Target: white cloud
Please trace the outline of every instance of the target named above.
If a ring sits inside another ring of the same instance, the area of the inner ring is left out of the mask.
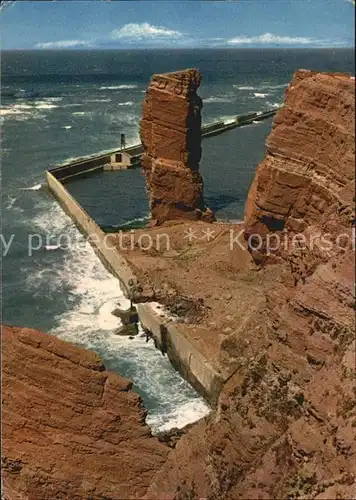
[[[180,38],[183,34],[178,31],[156,26],[151,25],[148,23],[143,23],[139,24],[135,23],[131,23],[125,25],[121,28],[111,32],[111,38],[116,40],[119,39],[128,39],[130,38],[138,40],[147,39]]]
[[[310,38],[304,37],[297,37],[283,36],[275,35],[271,33],[266,33],[258,36],[248,37],[244,36],[238,37],[233,38],[227,41],[228,44],[236,45],[249,44],[284,44],[288,45],[297,44],[305,45],[310,44],[317,42],[317,41]]]
[[[73,48],[83,46],[90,46],[90,42],[89,42],[82,40],[61,40],[63,41],[45,42],[41,42],[36,44],[35,46],[36,48],[45,49],[66,48]]]

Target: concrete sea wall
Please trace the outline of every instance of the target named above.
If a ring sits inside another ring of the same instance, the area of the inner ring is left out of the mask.
[[[217,404],[218,397],[225,381],[229,378],[229,374],[223,373],[212,365],[190,341],[179,328],[179,324],[171,323],[159,316],[149,304],[137,304],[137,309],[142,326],[152,334],[163,354],[167,354],[172,364],[191,385],[206,399],[213,405]]]
[[[95,222],[71,195],[64,186],[51,172],[46,171],[46,181],[49,189],[59,202],[66,213],[70,216],[77,226],[88,238],[97,254],[111,273],[119,279],[123,287],[125,295],[129,295],[130,283],[135,281],[135,277],[130,267],[127,262],[115,249],[110,247],[108,240],[109,235],[105,234]]]
[[[138,314],[143,327],[151,332],[158,346],[163,354],[167,354],[172,364],[191,385],[213,405],[215,405],[224,382],[228,377],[214,368],[206,359],[193,345],[176,324],[166,318],[161,318],[148,303],[137,304]],[[95,222],[71,195],[60,180],[56,178],[54,171],[46,171],[46,181],[49,189],[59,202],[63,209],[72,219],[83,234],[87,236],[96,253],[106,267],[120,281],[124,294],[130,299],[130,289],[137,280],[125,258],[114,248],[110,246],[109,235],[103,232]]]

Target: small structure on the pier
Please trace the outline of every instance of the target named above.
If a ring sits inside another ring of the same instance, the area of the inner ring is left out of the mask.
[[[121,147],[120,151],[113,152],[110,156],[110,163],[104,166],[104,171],[121,170],[129,168],[132,164],[132,155],[125,151],[126,145],[126,141],[125,134],[121,133]]]
[[[111,153],[110,159],[110,163],[104,166],[104,171],[117,170],[122,170],[130,168],[132,161],[131,162],[132,157],[130,154],[125,151],[119,151],[112,154]]]

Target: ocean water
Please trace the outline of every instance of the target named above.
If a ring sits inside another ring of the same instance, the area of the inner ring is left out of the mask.
[[[183,426],[206,414],[210,410],[200,396],[174,371],[166,357],[139,336],[132,340],[116,336],[114,332],[120,325],[119,320],[110,313],[117,303],[126,304],[118,283],[105,269],[73,224],[44,187],[44,169],[69,159],[119,147],[120,134],[125,132],[128,145],[137,143],[141,102],[151,74],[191,67],[199,67],[203,77],[200,94],[204,101],[203,121],[207,122],[249,111],[257,111],[277,106],[282,100],[284,88],[297,68],[354,73],[353,50],[263,50],[95,51],[50,51],[2,52],[1,134],[2,146],[2,253],[6,252],[5,243],[12,242],[3,259],[3,323],[38,328],[98,351],[108,368],[133,379],[135,388],[142,396],[149,413],[147,420],[154,431]],[[201,170],[204,177],[206,201],[220,219],[239,219],[243,213],[243,204],[256,166],[264,154],[264,142],[272,122],[268,120],[204,140]],[[73,182],[68,188],[100,224],[120,224],[147,216],[147,202],[140,170],[102,174]],[[29,241],[34,249],[29,255]]]

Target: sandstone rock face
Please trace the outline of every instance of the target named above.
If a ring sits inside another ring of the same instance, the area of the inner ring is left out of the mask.
[[[142,143],[144,147],[144,153],[141,159],[141,165],[145,177],[151,215],[152,220],[160,224],[168,220],[181,219],[200,220],[213,220],[213,213],[205,207],[203,196],[203,181],[199,171],[199,162],[201,158],[201,115],[202,101],[196,92],[200,84],[200,75],[197,70],[192,69],[183,71],[152,76],[142,107],[142,118],[140,122],[140,134]]]
[[[346,75],[338,74],[323,74],[302,70],[297,72],[286,90],[284,106],[276,115],[271,133],[266,141],[266,158],[258,167],[246,204],[245,217],[246,236],[250,236],[251,247],[258,247],[258,240],[254,243],[251,235],[258,234],[264,238],[263,246],[256,251],[250,249],[257,261],[265,256],[266,235],[271,233],[280,234],[284,232],[291,243],[296,234],[304,233],[306,239],[313,244],[307,244],[312,261],[319,257],[330,258],[327,247],[333,246],[338,235],[351,230],[354,181],[355,149],[355,118],[354,113],[355,81]],[[329,236],[330,244],[323,244],[315,237],[319,232]],[[290,244],[288,249],[281,248],[273,255],[291,255]]]
[[[71,500],[140,498],[145,492],[154,472],[166,459],[168,448],[151,435],[148,426],[144,423],[145,412],[138,395],[131,390],[131,383],[111,372],[107,372],[96,354],[34,330],[2,327],[2,359],[3,367],[2,396],[3,400],[2,411],[2,456],[3,498],[7,500],[23,499],[30,500]]]
[[[355,374],[354,255],[351,239],[351,226],[354,219],[354,132],[355,92],[354,81],[345,75],[331,75],[298,70],[286,92],[284,108],[277,115],[267,143],[266,159],[258,166],[246,206],[246,233],[260,235],[265,246],[251,253],[259,265],[250,276],[244,276],[244,283],[258,273],[260,286],[264,290],[265,300],[255,309],[246,307],[240,323],[221,344],[221,358],[235,364],[236,370],[222,390],[217,411],[194,427],[179,442],[155,477],[146,495],[147,499],[246,499],[305,498],[312,499],[351,498],[355,497],[356,423]],[[289,243],[294,234],[301,233],[307,237],[307,245],[294,248],[289,244],[268,255],[266,244],[268,235],[282,233],[284,229]],[[330,233],[331,244],[326,247],[318,241],[311,246],[310,235]],[[345,235],[338,243],[338,234]]]

